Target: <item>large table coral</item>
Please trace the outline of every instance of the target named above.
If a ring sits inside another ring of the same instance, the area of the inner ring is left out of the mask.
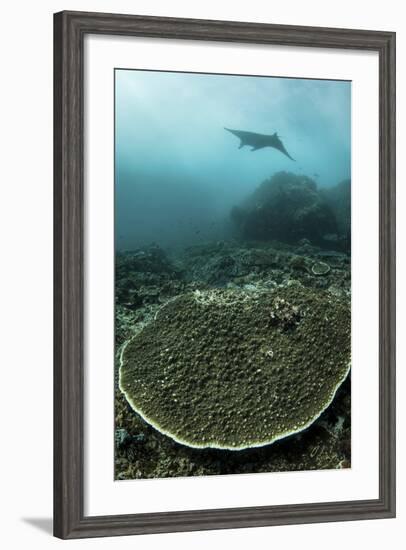
[[[211,290],[191,292],[181,295],[162,306],[153,320],[123,346],[120,364],[120,387],[133,409],[159,431],[190,447],[236,450],[266,445],[304,429],[314,422],[332,401],[338,388],[346,377],[350,366],[350,309],[347,301],[324,292],[296,286],[288,286],[265,292],[233,290]]]

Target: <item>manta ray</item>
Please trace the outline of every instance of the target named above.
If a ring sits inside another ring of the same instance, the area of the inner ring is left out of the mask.
[[[293,161],[296,160],[290,156],[276,132],[271,135],[261,134],[247,131],[235,130],[234,129],[224,128],[226,130],[230,132],[240,139],[239,149],[246,145],[252,147],[251,151],[255,151],[266,147],[270,147],[274,148],[278,150],[289,158]]]

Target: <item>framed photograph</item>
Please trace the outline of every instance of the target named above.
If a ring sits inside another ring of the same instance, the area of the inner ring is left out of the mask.
[[[395,33],[387,32],[61,11],[54,18],[55,345],[54,422],[54,534],[61,539],[395,517]]]

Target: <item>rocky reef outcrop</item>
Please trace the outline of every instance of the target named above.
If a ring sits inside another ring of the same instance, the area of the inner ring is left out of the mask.
[[[351,180],[347,179],[332,187],[320,189],[320,192],[331,209],[334,213],[337,225],[337,233],[336,238],[332,237],[334,244],[334,240],[342,246],[340,247],[344,250],[350,251],[351,243]]]
[[[316,245],[339,249],[343,248],[342,240],[343,236],[348,237],[346,220],[350,215],[347,194],[347,184],[338,187],[333,191],[329,192],[321,191],[314,180],[306,176],[298,175],[288,172],[279,172],[263,182],[241,205],[233,207],[231,214],[231,218],[240,237],[244,239],[265,241],[276,240],[288,243],[296,243],[305,238]],[[339,202],[336,197],[341,197]]]

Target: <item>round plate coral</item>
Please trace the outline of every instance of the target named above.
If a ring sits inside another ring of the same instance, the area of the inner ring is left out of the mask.
[[[120,361],[120,388],[133,409],[155,428],[178,442],[191,447],[237,450],[266,445],[307,428],[331,403],[338,388],[347,376],[350,366],[350,310],[348,302],[323,291],[294,286],[264,292],[233,290],[212,290],[192,292],[179,296],[161,307],[154,319],[123,346]]]

